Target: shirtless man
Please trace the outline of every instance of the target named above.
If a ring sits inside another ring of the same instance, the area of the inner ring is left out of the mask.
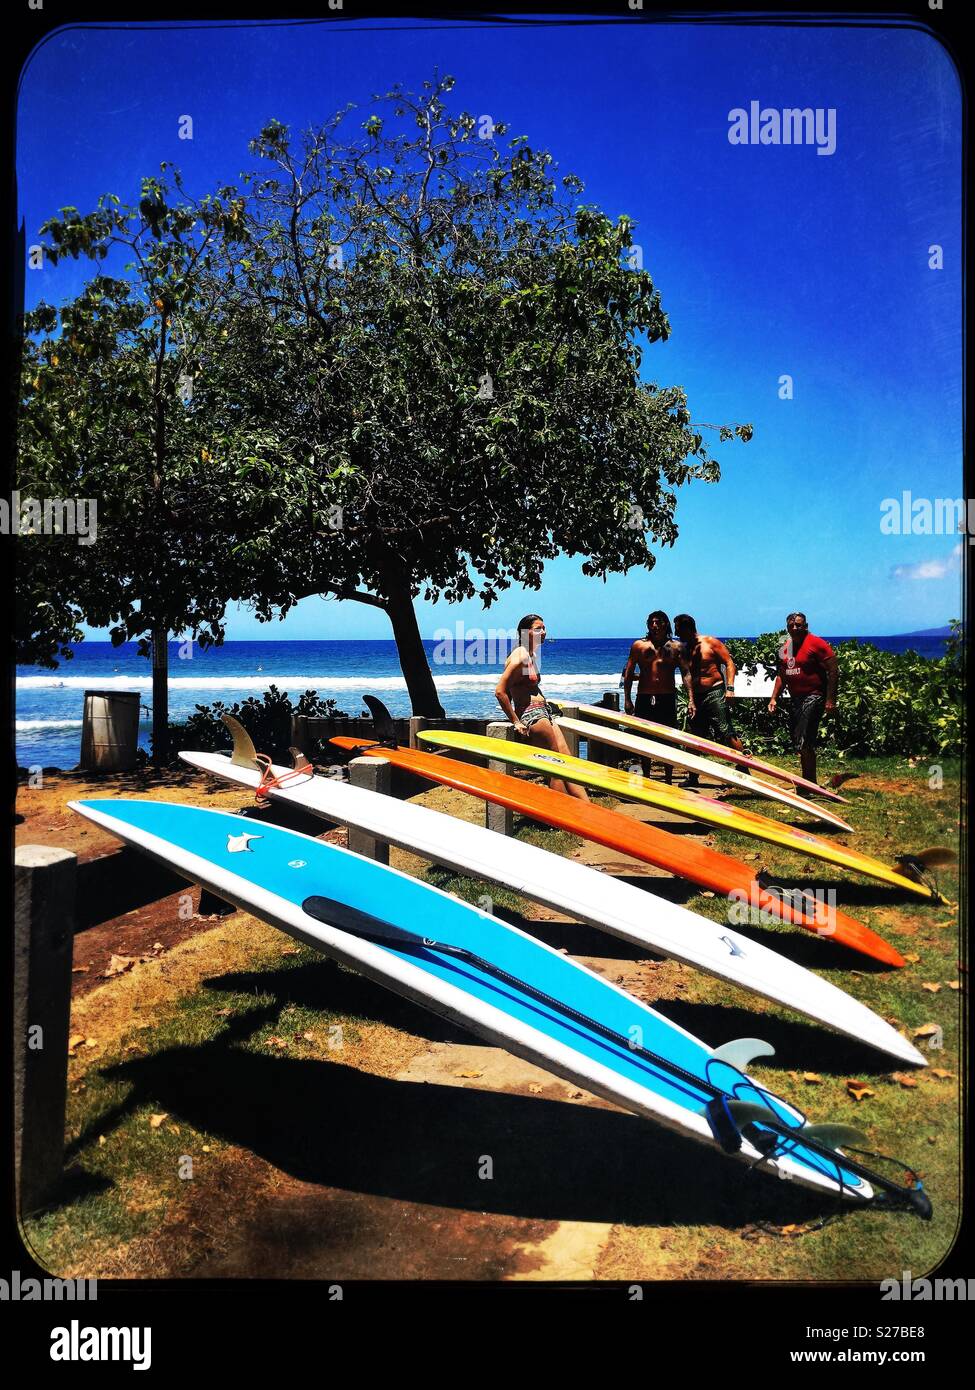
[[[669,618],[662,610],[656,610],[647,617],[647,637],[633,642],[623,674],[625,713],[677,728],[678,723],[675,670],[683,661],[680,644],[672,638]],[[672,784],[673,768],[671,764],[664,764],[665,783]],[[639,675],[635,706],[631,697],[632,682],[638,669]],[[651,763],[650,759],[641,759],[644,775],[650,776]]]
[[[520,622],[518,628],[520,643],[511,653],[495,691],[496,697],[507,718],[511,721],[518,735],[541,747],[568,754],[569,748],[561,731],[553,722],[559,711],[545,700],[540,687],[541,646],[547,637],[543,619],[535,614],[528,614]],[[590,800],[583,787],[554,778],[549,780],[552,789],[570,794],[583,801]]]
[[[688,614],[678,614],[674,620],[675,631],[683,646],[684,657],[690,671],[684,676],[688,697],[688,728],[693,734],[714,739],[742,752],[743,744],[734,731],[731,719],[730,703],[734,698],[735,663],[725,645],[717,637],[697,633],[695,620]],[[685,785],[697,786],[698,778],[693,774],[686,779]]]

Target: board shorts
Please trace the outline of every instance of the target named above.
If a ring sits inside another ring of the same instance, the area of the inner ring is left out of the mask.
[[[725,692],[725,687],[722,683],[711,687],[695,699],[696,716],[688,722],[688,730],[698,736],[708,737],[713,734],[716,741],[729,744],[736,735],[732,722],[730,709]]]
[[[814,749],[817,745],[818,726],[824,710],[825,698],[821,692],[813,692],[803,697],[791,697],[786,705],[788,716],[791,736],[794,748],[798,752],[805,748]]]
[[[529,729],[535,724],[546,720],[554,722],[561,712],[558,707],[546,700],[543,704],[529,705],[520,717],[522,724]]]
[[[678,726],[677,707],[677,698],[675,693],[637,693],[635,700],[635,715],[674,728]]]

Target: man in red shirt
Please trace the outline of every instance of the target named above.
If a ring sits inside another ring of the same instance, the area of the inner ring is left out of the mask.
[[[838,663],[832,648],[825,640],[809,632],[806,616],[799,611],[787,616],[787,637],[782,647],[772,694],[768,708],[770,713],[775,713],[779,696],[784,684],[790,696],[787,708],[793,744],[800,756],[802,775],[810,781],[816,782],[816,745],[819,722],[822,715],[835,710],[838,678]]]

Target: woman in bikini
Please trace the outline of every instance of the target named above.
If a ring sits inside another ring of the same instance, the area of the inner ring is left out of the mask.
[[[512,651],[495,691],[497,700],[519,736],[540,747],[567,754],[569,750],[562,732],[554,723],[558,710],[546,701],[540,687],[540,648],[547,635],[543,619],[534,613],[523,617],[518,626],[520,644]],[[570,794],[585,802],[589,799],[584,787],[565,783],[560,779],[554,778],[549,780],[552,789]]]

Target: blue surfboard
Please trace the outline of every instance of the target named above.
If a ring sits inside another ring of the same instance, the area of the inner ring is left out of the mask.
[[[875,1196],[870,1183],[842,1165],[839,1153],[826,1156],[801,1144],[804,1115],[754,1082],[743,1072],[750,1058],[770,1051],[768,1046],[747,1038],[714,1050],[614,984],[520,930],[406,874],[314,838],[228,812],[150,800],[94,799],[68,803],[75,811],[225,899],[475,1033],[596,1094],[716,1148],[720,1140],[706,1112],[717,1091],[743,1107],[758,1106],[797,1134],[768,1151],[768,1133],[752,1124],[735,1156],[763,1171],[861,1203]]]

